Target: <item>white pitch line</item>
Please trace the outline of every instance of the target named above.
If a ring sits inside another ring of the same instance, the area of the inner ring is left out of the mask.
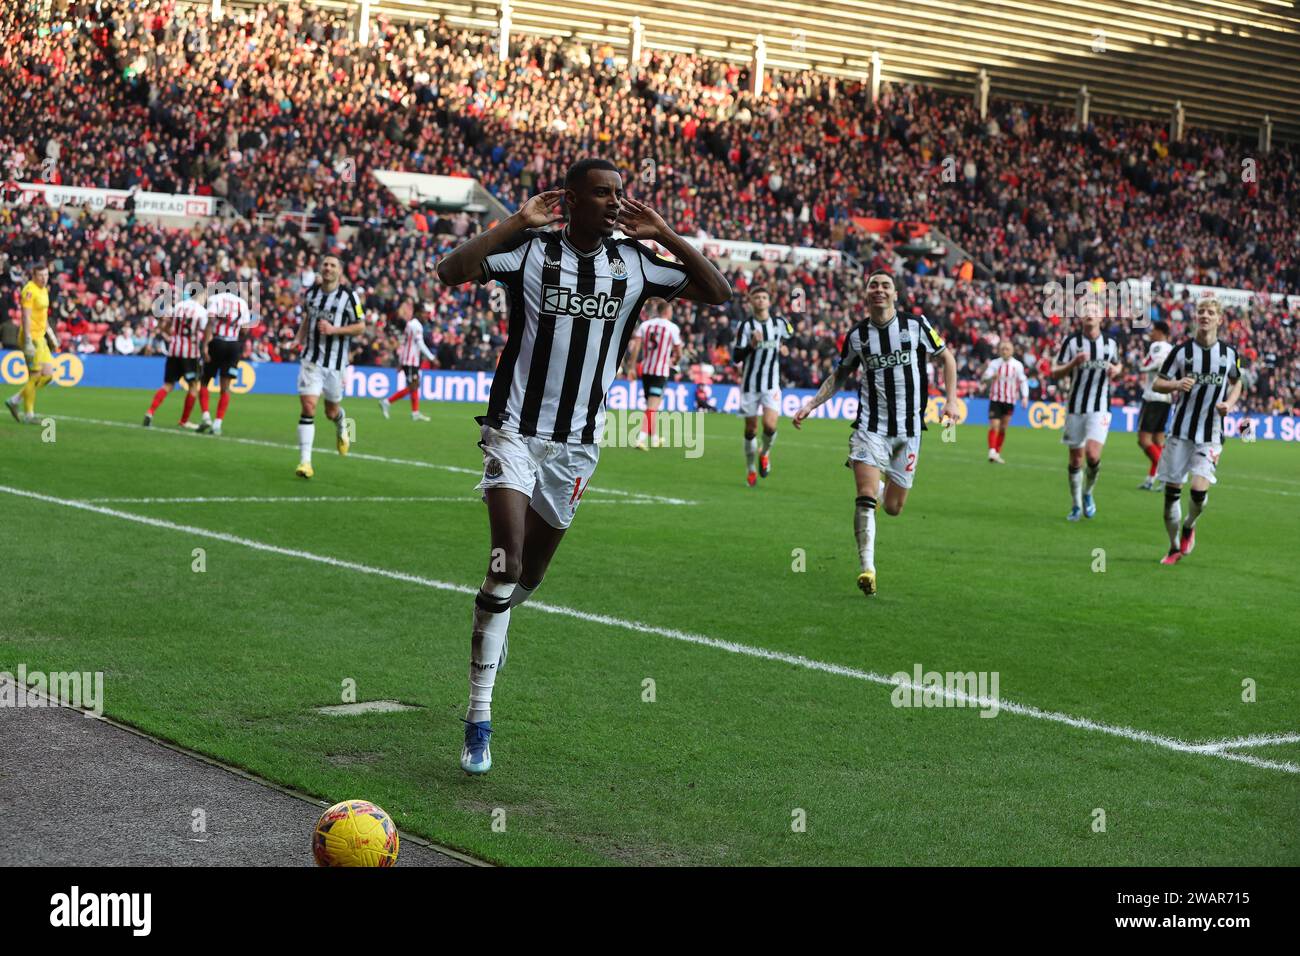
[[[472,469],[423,461],[389,457],[351,451],[347,457],[361,460],[425,468],[475,476],[481,475],[481,469]],[[195,432],[184,430],[173,430],[163,426],[157,426],[147,429],[131,423],[66,415],[48,416],[59,420],[130,429],[193,439],[199,437]],[[649,494],[597,486],[588,489],[590,493],[638,499],[646,502],[678,506],[698,506],[698,501]],[[272,448],[298,450],[298,445],[257,439],[234,437],[222,435],[217,441]]]
[[[916,693],[941,693],[947,701],[985,710],[994,706],[1011,713],[1161,747],[1176,752],[1209,756],[1293,774],[1300,774],[1300,765],[1264,759],[1219,749],[1205,749],[1218,743],[1196,744],[1132,728],[1117,726],[1007,701],[970,696],[957,691],[930,689],[872,672],[701,635],[539,602],[529,602],[527,607],[544,612],[733,653],[886,686],[906,686]],[[180,532],[253,549],[430,588],[470,595],[478,592],[474,588],[275,545],[216,531],[180,524],[91,504],[0,485],[0,492],[155,527]]]
[[[100,497],[75,500],[92,503],[141,504],[207,504],[230,503],[401,503],[482,503],[482,498],[473,496],[452,497],[420,496],[246,496],[212,496],[208,497]],[[624,501],[594,501],[588,503],[599,505],[655,505],[660,503],[635,499]]]
[[[1197,749],[1204,752],[1215,752],[1225,750],[1300,743],[1300,734],[1264,734],[1216,741],[1198,745]]]

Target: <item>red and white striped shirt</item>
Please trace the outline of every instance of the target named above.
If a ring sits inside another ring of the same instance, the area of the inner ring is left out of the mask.
[[[399,364],[403,367],[418,367],[421,363],[421,356],[433,361],[435,357],[424,343],[421,323],[413,318],[406,323],[403,343],[399,355]]]
[[[205,308],[192,300],[186,300],[177,304],[172,311],[172,326],[168,354],[173,357],[188,358],[201,358],[200,334],[208,323],[208,314]]]
[[[641,363],[642,367],[641,375],[666,376],[671,373],[673,350],[683,344],[679,328],[675,323],[667,319],[656,317],[642,321],[633,338],[642,341]]]
[[[989,397],[991,401],[1011,404],[1028,399],[1028,381],[1023,364],[1014,357],[1004,360],[999,356],[990,363],[983,376],[984,381],[993,380]]]
[[[241,297],[230,293],[222,292],[211,296],[207,303],[207,313],[214,323],[213,336],[220,339],[237,340],[242,328],[251,324],[250,312],[247,302]]]

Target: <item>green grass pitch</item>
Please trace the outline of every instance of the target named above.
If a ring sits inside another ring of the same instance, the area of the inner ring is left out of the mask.
[[[139,427],[148,392],[47,388],[37,411],[57,417],[55,431],[0,419],[0,485],[157,520],[156,525],[0,491],[6,599],[0,606],[0,669],[104,671],[107,715],[329,801],[360,797],[382,804],[407,830],[502,864],[1005,864],[1160,865],[1300,863],[1300,654],[1296,654],[1295,517],[1300,495],[1299,449],[1279,443],[1228,443],[1192,557],[1165,569],[1161,496],[1136,490],[1147,468],[1132,435],[1112,434],[1102,467],[1096,519],[1069,525],[1065,454],[1055,432],[1012,430],[1002,467],[986,464],[983,428],[962,426],[951,444],[928,431],[904,515],[878,519],[879,596],[867,601],[857,590],[846,422],[812,422],[801,432],[782,422],[770,477],[746,489],[739,418],[708,416],[702,456],[609,447],[536,601],[582,615],[521,606],[512,617],[509,661],[496,685],[492,773],[473,779],[459,771],[472,601],[468,591],[480,584],[487,559],[487,517],[472,488],[481,465],[473,405],[425,405],[431,424],[411,423],[404,403],[385,422],[372,400],[345,403],[358,431],[353,456],[339,459],[322,417],[312,482],[294,478],[296,398],[236,395],[221,439],[176,432],[181,396],[169,397],[152,432]],[[914,670],[998,673],[1000,698],[1038,711],[982,717],[976,708],[896,708],[889,687],[862,677]],[[418,710],[347,717],[320,716],[352,681],[358,700],[398,699]],[[1287,734],[1274,744],[1248,740],[1218,754],[1168,746]],[[1037,712],[1154,735],[1136,740]],[[148,502],[103,499],[270,499]]]

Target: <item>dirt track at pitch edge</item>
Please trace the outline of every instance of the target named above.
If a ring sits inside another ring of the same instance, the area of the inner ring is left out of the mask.
[[[323,806],[172,748],[105,720],[89,719],[71,708],[49,707],[0,707],[0,820],[9,820],[9,837],[0,841],[0,866],[313,866],[309,837]],[[465,862],[415,842],[403,833],[398,866],[461,866]],[[192,832],[195,808],[206,814],[206,832]]]

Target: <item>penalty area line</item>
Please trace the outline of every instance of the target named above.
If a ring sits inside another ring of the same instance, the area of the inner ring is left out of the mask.
[[[1249,746],[1260,738],[1245,738],[1196,744],[1137,729],[1113,725],[1005,700],[968,695],[959,691],[918,686],[907,680],[900,681],[885,675],[764,648],[540,602],[530,602],[525,606],[533,610],[715,649],[742,656],[779,663],[884,686],[909,688],[915,693],[941,694],[947,701],[972,708],[1005,710],[1009,713],[1146,744],[1177,752],[1240,762],[1259,768],[1300,775],[1300,765],[1231,752],[1225,746]],[[477,593],[476,588],[253,540],[235,535],[136,514],[81,501],[63,499],[41,493],[0,485],[0,492],[170,531],[176,531],[264,552],[440,590],[471,595]],[[1270,740],[1300,736],[1289,734],[1266,735]]]

